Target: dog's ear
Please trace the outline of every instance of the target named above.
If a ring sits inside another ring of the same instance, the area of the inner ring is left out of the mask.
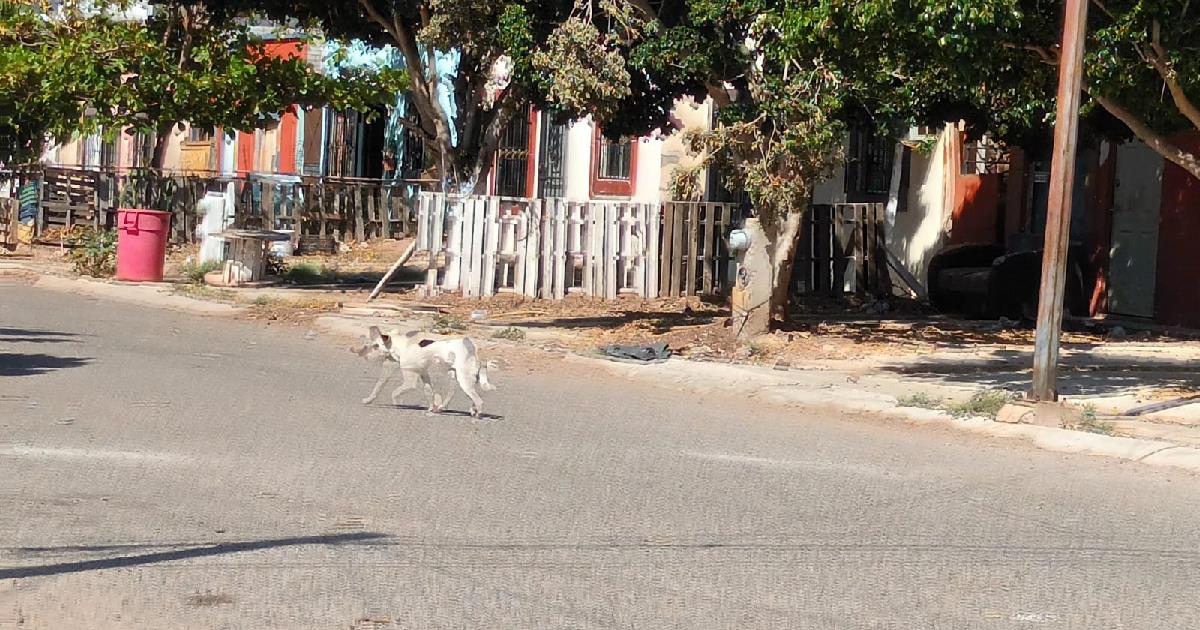
[[[378,343],[386,350],[391,350],[391,337],[381,332],[381,330],[376,326],[371,326],[369,329],[370,337],[372,344]]]

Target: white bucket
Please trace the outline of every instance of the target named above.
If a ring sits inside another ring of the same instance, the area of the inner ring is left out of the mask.
[[[293,238],[283,241],[273,241],[270,246],[272,254],[281,258],[291,257],[294,253]],[[280,232],[288,234],[290,238],[294,234],[294,230],[277,230]]]

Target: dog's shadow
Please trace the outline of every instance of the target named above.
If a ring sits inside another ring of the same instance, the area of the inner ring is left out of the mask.
[[[450,417],[467,418],[479,422],[485,422],[489,423],[502,421],[505,417],[497,415],[485,413],[474,419],[469,412],[454,410],[444,410],[438,413],[432,413],[428,412],[428,408],[424,406],[405,404],[396,405],[383,403],[372,403],[369,407],[380,408],[395,409],[419,412],[429,417]]]

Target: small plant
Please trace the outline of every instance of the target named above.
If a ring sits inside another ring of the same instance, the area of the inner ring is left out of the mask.
[[[439,314],[434,317],[429,327],[430,332],[437,334],[448,335],[464,332],[467,328],[467,324],[463,319],[450,315]]]
[[[272,304],[275,300],[271,297],[267,295],[259,295],[252,300],[251,304],[255,306],[267,306]]]
[[[698,201],[701,193],[701,177],[705,171],[703,162],[690,166],[677,166],[670,172],[669,189],[672,200],[681,201]]]
[[[944,409],[956,418],[965,418],[979,416],[994,420],[1002,408],[1011,401],[1012,395],[1008,392],[1000,390],[989,390],[974,394],[970,399],[964,402],[951,404]]]
[[[526,334],[523,330],[513,327],[508,327],[504,329],[496,331],[492,336],[492,338],[516,342],[524,340],[526,338]]]
[[[1083,407],[1079,421],[1073,425],[1064,425],[1064,428],[1105,435],[1111,435],[1115,432],[1115,427],[1113,423],[1099,418],[1096,409],[1094,405],[1088,404]]]
[[[898,407],[904,407],[934,410],[941,410],[944,404],[943,400],[929,395],[923,392],[912,394],[899,397],[897,403]]]
[[[191,262],[181,267],[180,272],[182,276],[192,283],[203,283],[206,275],[211,272],[221,269],[223,264],[219,261],[207,261],[203,263]]]
[[[763,357],[770,353],[766,345],[755,341],[751,341],[747,345],[748,356],[752,358],[759,357]]]
[[[90,228],[80,228],[71,232],[65,239],[65,243],[72,248],[67,257],[73,265],[76,272],[85,275],[96,277],[106,277],[111,276],[115,273],[116,263],[116,231]]]
[[[328,268],[310,263],[301,263],[296,265],[288,267],[282,274],[283,279],[289,283],[299,285],[309,285],[320,284],[332,281],[335,275]]]

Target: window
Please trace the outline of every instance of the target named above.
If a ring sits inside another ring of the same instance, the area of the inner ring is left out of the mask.
[[[845,191],[849,202],[853,203],[885,201],[890,187],[894,153],[894,141],[879,135],[874,126],[869,124],[852,126],[845,167]]]
[[[993,142],[989,138],[985,137],[978,141],[964,144],[962,166],[960,170],[961,174],[966,175],[1000,174],[1008,172],[1009,160],[1008,153],[1003,146]]]
[[[523,197],[527,194],[528,174],[530,157],[529,146],[529,118],[517,115],[504,127],[497,152],[496,182],[495,191],[498,196]]]
[[[621,180],[629,180],[631,175],[632,145],[629,139],[625,139],[615,142],[609,140],[602,135],[600,137],[598,179]]]
[[[188,142],[200,143],[201,142],[210,142],[212,139],[214,134],[212,129],[195,126],[189,126],[188,133]]]
[[[616,141],[608,140],[597,126],[593,140],[592,179],[592,195],[607,196],[629,197],[633,195],[637,170],[637,150],[638,144],[636,140],[627,138]]]

